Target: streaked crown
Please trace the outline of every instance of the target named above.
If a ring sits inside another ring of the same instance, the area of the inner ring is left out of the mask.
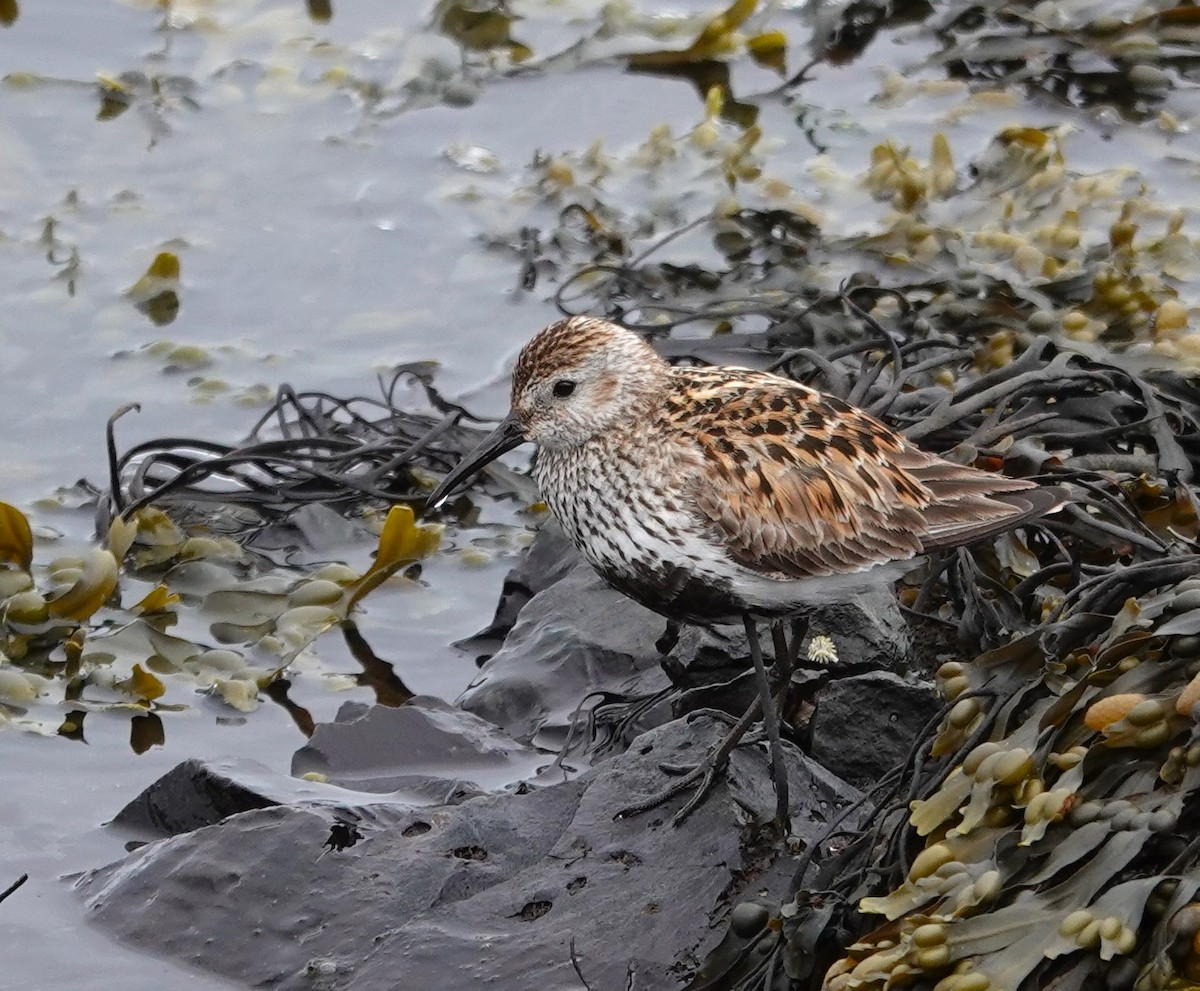
[[[639,414],[662,393],[669,375],[669,366],[637,335],[605,320],[573,316],[544,328],[521,350],[512,381],[511,404],[528,438],[548,450],[582,445],[592,438]]]

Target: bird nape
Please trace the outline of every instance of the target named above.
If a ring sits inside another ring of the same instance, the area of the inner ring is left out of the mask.
[[[758,637],[758,623],[769,623],[775,645],[777,682],[785,688],[787,669],[802,637],[796,629],[787,644],[787,626],[815,606],[845,601],[856,593],[892,583],[925,553],[983,540],[1058,509],[1070,498],[1067,490],[958,465],[921,449],[862,410],[784,377],[735,367],[672,367],[636,334],[604,320],[576,316],[548,325],[523,347],[514,369],[509,415],[431,492],[426,509],[433,512],[459,484],[500,455],[526,441],[538,445],[533,475],[554,518],[585,558],[608,583],[673,622],[704,624],[742,622],[748,636],[759,696],[710,757],[658,794],[622,809],[618,816],[642,812],[694,787],[694,794],[674,818],[678,823],[698,805],[741,738],[762,712],[776,790],[776,817],[786,829],[788,818],[787,778],[774,699]]]

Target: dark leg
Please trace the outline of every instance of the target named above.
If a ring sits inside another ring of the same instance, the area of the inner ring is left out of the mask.
[[[672,824],[678,826],[699,806],[727,763],[730,755],[763,711],[764,698],[769,705],[770,719],[766,727],[771,750],[771,763],[777,799],[777,817],[786,831],[788,824],[788,796],[786,766],[783,762],[778,726],[754,621],[747,616],[745,622],[759,689],[758,695],[716,750],[695,767],[664,766],[664,770],[682,775],[663,791],[645,800],[624,807],[615,814],[614,819],[626,818],[652,809],[690,789],[694,789],[690,798],[673,818]]]
[[[677,644],[680,636],[681,626],[679,622],[672,620],[668,620],[666,628],[661,637],[657,640],[655,645],[660,654],[666,655],[671,653]]]
[[[791,632],[790,645],[784,626],[787,620],[778,620],[771,624],[771,629],[776,658],[775,669],[776,692],[775,699],[777,707],[783,706],[790,677],[797,664],[801,644],[807,632],[809,621],[805,618],[791,620]]]
[[[783,699],[786,694],[787,684],[794,666],[794,644],[789,646],[783,626],[783,620],[771,623],[771,631],[775,653],[775,664],[774,668],[776,687],[775,697],[777,705],[781,705]]]
[[[690,679],[688,670],[673,653],[679,641],[682,624],[673,620],[668,620],[664,632],[656,642],[655,645],[660,654],[659,662],[664,672],[674,687],[679,688],[690,687]]]
[[[762,657],[761,647],[754,619],[748,614],[743,618],[754,666],[763,715],[763,720],[769,745],[771,767],[776,791],[776,818],[786,834],[789,828],[789,804],[787,770],[783,757],[783,752],[773,694]]]
[[[809,630],[810,621],[808,616],[800,616],[792,620],[790,661],[794,668],[799,659],[802,643]]]

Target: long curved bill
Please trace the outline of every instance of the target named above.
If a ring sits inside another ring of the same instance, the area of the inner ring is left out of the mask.
[[[487,464],[526,441],[523,429],[514,414],[510,412],[500,423],[479,445],[466,455],[460,463],[448,473],[427,499],[425,512],[437,510],[459,484],[473,476]]]

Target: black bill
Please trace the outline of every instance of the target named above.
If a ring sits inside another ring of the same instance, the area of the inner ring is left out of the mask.
[[[448,473],[427,499],[425,511],[429,512],[437,509],[447,498],[457,485],[473,476],[487,464],[526,441],[523,429],[514,414],[510,413],[476,448],[467,454],[459,464]]]

